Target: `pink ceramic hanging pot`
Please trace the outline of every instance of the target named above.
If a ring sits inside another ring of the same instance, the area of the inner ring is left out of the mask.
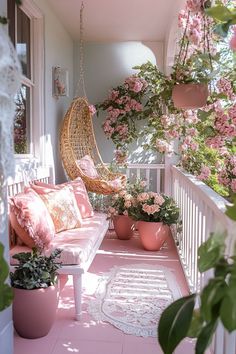
[[[193,83],[189,83],[187,84],[177,84],[173,87],[172,94],[172,99],[176,108],[183,109],[196,109],[205,106],[206,104],[209,93],[207,84]]]

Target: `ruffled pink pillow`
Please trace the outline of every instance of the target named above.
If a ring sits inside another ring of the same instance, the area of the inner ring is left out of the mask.
[[[92,159],[89,155],[85,155],[82,159],[76,161],[81,169],[85,175],[91,178],[98,178],[99,176],[95,167],[94,163]]]
[[[48,246],[55,234],[55,228],[53,222],[49,213],[45,205],[41,199],[31,188],[27,188],[27,189],[24,193],[20,193],[13,197],[9,198],[10,210],[10,218],[12,226],[16,233],[22,240],[27,246],[31,247],[35,246],[41,249],[45,248]],[[23,231],[21,233],[21,227]]]
[[[57,190],[65,187],[66,186],[71,186],[73,189],[74,194],[76,199],[77,205],[80,211],[82,218],[88,218],[93,216],[94,214],[92,206],[89,200],[88,194],[85,186],[81,178],[79,176],[78,178],[72,181],[64,183],[59,185],[48,184],[41,182],[37,182],[36,180],[35,185],[30,186],[39,194],[43,194],[53,190]]]

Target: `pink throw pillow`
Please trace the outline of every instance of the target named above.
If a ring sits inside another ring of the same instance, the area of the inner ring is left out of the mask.
[[[52,190],[48,193],[39,194],[40,198],[42,199],[46,206],[50,214],[54,224],[56,232],[60,232],[64,230],[67,230],[81,227],[82,223],[82,219],[72,188],[68,187],[65,187],[58,190],[52,191]]]
[[[92,206],[89,200],[88,194],[85,186],[81,178],[79,177],[75,179],[75,180],[58,185],[47,184],[42,182],[35,182],[35,185],[30,186],[39,194],[48,193],[48,190],[51,189],[51,191],[60,189],[66,186],[72,186],[77,203],[79,209],[81,214],[82,218],[88,218],[93,216],[94,214]]]
[[[95,167],[94,163],[92,159],[89,155],[85,155],[82,159],[76,161],[81,169],[85,175],[89,177],[94,179],[99,177],[98,173]]]
[[[55,228],[53,222],[47,209],[40,197],[29,187],[24,193],[20,193],[13,197],[9,198],[10,210],[10,218],[12,226],[18,236],[27,246],[31,247],[35,246],[41,249],[45,248],[48,246],[55,234]]]

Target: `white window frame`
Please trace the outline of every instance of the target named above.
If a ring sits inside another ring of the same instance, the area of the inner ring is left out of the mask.
[[[30,30],[31,46],[31,80],[24,76],[23,75],[21,83],[31,88],[30,124],[30,144],[29,148],[30,152],[29,154],[15,154],[16,163],[17,165],[23,162],[34,160],[40,165],[44,165],[45,159],[45,130],[44,107],[44,22],[43,15],[40,9],[36,6],[34,2],[30,0],[24,0],[20,8],[30,19],[31,26]]]

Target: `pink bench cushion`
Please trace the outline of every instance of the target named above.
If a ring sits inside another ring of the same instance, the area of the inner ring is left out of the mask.
[[[54,238],[49,245],[50,251],[57,248],[62,250],[61,256],[59,261],[64,265],[77,265],[82,267],[88,260],[91,254],[94,250],[96,244],[100,244],[108,228],[108,222],[106,214],[99,213],[95,213],[93,218],[84,219],[82,227],[77,229],[73,229],[61,232],[56,234]],[[17,264],[17,261],[12,258],[13,255],[20,252],[29,252],[32,250],[25,246],[20,246],[16,245],[10,251],[11,260],[10,258],[11,265]]]
[[[107,214],[95,213],[92,218],[84,219],[81,228],[77,229],[69,230],[57,233],[51,243],[52,250],[57,248],[63,250],[60,258],[63,264],[70,265],[83,265],[88,259],[90,255],[93,251],[97,242],[101,243],[102,240],[108,228]]]

